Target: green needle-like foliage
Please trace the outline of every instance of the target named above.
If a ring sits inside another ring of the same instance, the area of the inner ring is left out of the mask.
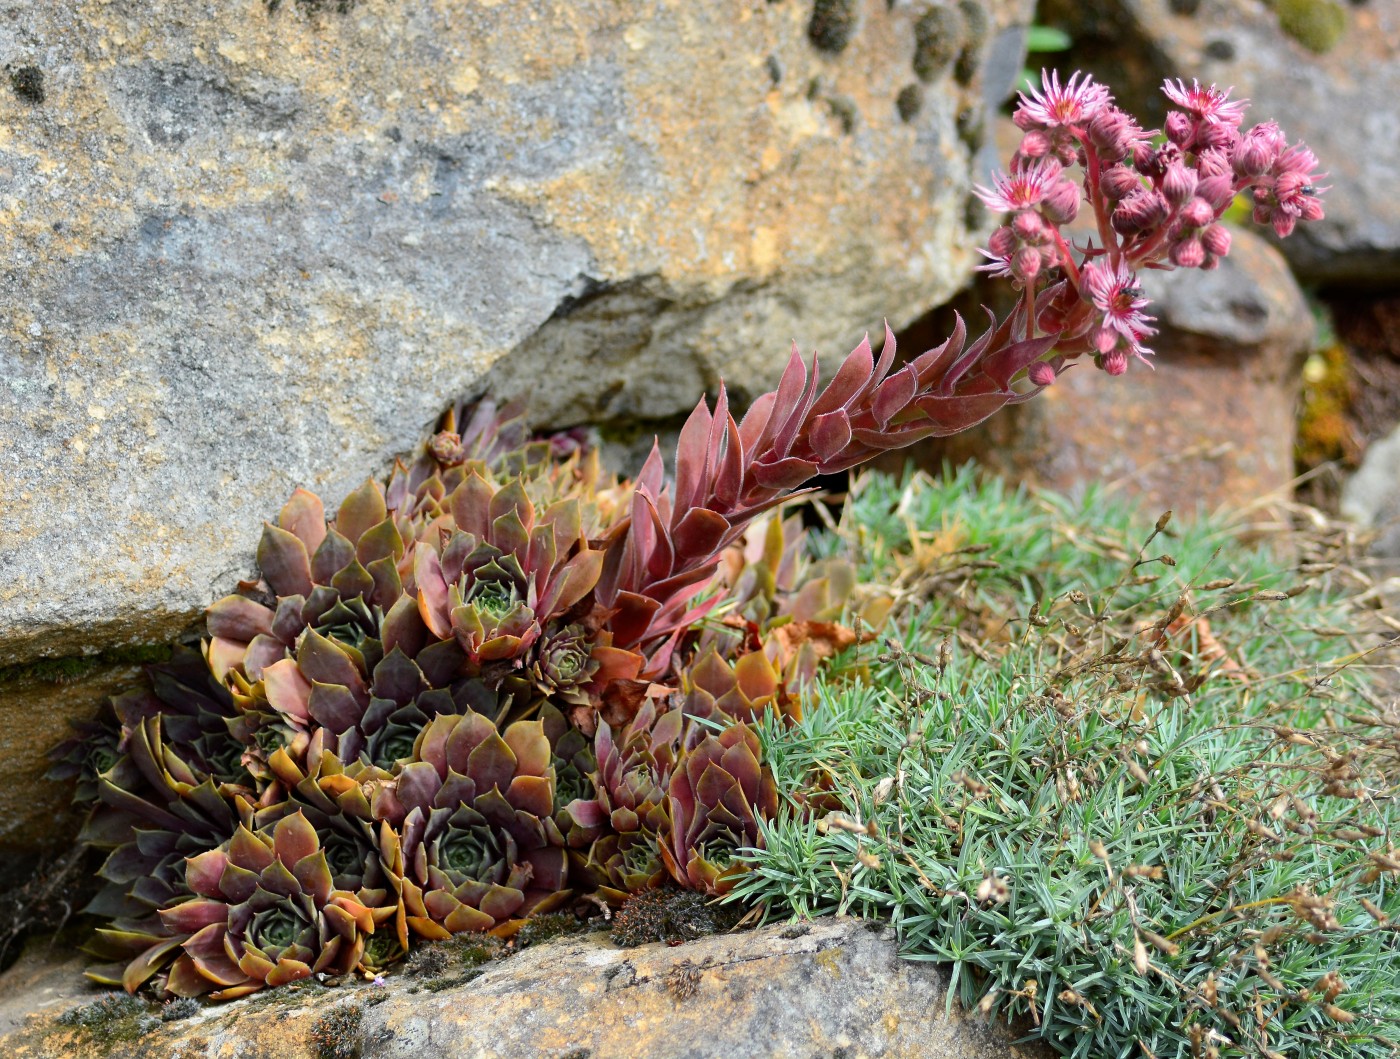
[[[871,683],[820,687],[800,723],[764,726],[764,755],[783,793],[819,786],[834,812],[815,811],[798,799],[763,828],[765,847],[733,890],[735,899],[766,902],[770,915],[845,912],[890,919],[907,958],[951,964],[956,998],[969,1007],[1020,1016],[1061,1053],[1086,1059],[1148,1055],[1389,1056],[1400,1046],[1400,861],[1394,848],[1396,718],[1387,727],[1363,676],[1343,573],[1326,574],[1317,540],[1293,541],[1304,562],[1282,560],[1267,548],[1246,548],[1206,521],[1170,537],[1097,496],[1076,505],[979,483],[967,472],[947,480],[866,478],[843,528],[864,543],[862,576],[907,588],[899,636],[876,648]],[[1316,582],[1294,599],[1285,594],[1307,576]]]

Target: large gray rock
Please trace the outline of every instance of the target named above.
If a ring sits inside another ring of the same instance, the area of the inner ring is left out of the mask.
[[[913,26],[926,6],[855,0],[821,6],[852,18],[812,38],[810,2],[735,5],[719,0],[602,0],[584,5],[486,0],[224,3],[205,0],[5,4],[0,43],[9,78],[0,152],[5,311],[0,321],[0,681],[10,692],[28,662],[167,640],[249,572],[260,525],[301,484],[333,501],[419,443],[444,405],[474,389],[494,364],[500,389],[527,393],[554,424],[680,413],[723,374],[744,394],[773,383],[790,339],[842,352],[885,316],[898,326],[950,295],[974,263],[967,196],[983,107],[1000,96],[1016,66],[1031,0],[988,0],[986,33],[968,45],[971,60],[917,88]],[[0,848],[54,837],[51,791],[18,815],[0,815]],[[0,698],[0,728],[30,701],[9,692]],[[66,709],[86,713],[93,704],[74,695]]]
[[[1400,277],[1400,198],[1393,193],[1396,172],[1400,170],[1400,6],[1392,2],[1340,3],[1335,0],[1141,0],[1046,0],[1038,17],[1066,27],[1074,40],[1074,59],[1108,78],[1121,98],[1159,121],[1166,102],[1157,90],[1165,77],[1194,79],[1235,87],[1237,96],[1252,99],[1254,120],[1276,119],[1293,140],[1306,140],[1327,172],[1326,220],[1303,226],[1280,246],[1299,275],[1316,282],[1387,283]]]
[[[654,945],[622,951],[596,935],[547,943],[488,966],[477,979],[451,970],[436,979],[393,976],[384,985],[273,991],[208,1009],[186,1020],[154,1024],[143,1035],[135,1013],[122,1020],[60,1019],[80,1003],[75,961],[47,963],[37,956],[26,959],[0,981],[0,1045],[9,1059],[134,1059],[138,1057],[297,1059],[418,1059],[430,1055],[468,1059],[633,1059],[658,1056],[670,1059],[877,1059],[1035,1059],[1052,1054],[1041,1046],[1014,1045],[1012,1032],[948,1005],[946,969],[899,959],[891,931],[858,920],[835,919],[706,938],[677,947]]]
[[[1368,445],[1360,466],[1344,485],[1341,501],[1342,514],[1377,532],[1374,553],[1386,559],[1400,559],[1400,427],[1389,435]]]

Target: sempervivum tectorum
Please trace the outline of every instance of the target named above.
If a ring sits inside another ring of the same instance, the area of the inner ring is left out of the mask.
[[[659,708],[654,700],[647,699],[631,722],[616,733],[606,722],[600,724],[593,743],[598,767],[593,777],[593,794],[570,801],[566,810],[576,832],[597,834],[584,859],[584,868],[601,896],[617,904],[631,894],[655,887],[665,879],[665,870],[657,846],[661,834],[668,828],[666,789],[680,747],[684,718],[680,710]]]
[[[770,709],[783,716],[800,717],[800,703],[785,691],[780,674],[763,650],[744,652],[731,665],[712,648],[681,672],[684,713],[689,716],[749,722]]]
[[[673,878],[683,887],[721,895],[731,889],[739,870],[732,857],[740,849],[762,847],[759,819],[775,816],[779,800],[771,772],[759,762],[760,742],[748,725],[735,724],[716,735],[708,734],[684,754],[671,775],[667,799],[670,830],[661,844],[661,856]]]
[[[554,777],[551,748],[540,721],[518,721],[501,732],[482,714],[438,716],[422,733],[414,762],[399,769],[394,792],[401,818],[405,871],[404,897],[411,929],[428,938],[442,938],[458,932],[487,930],[504,921],[555,907],[569,897],[564,839],[554,820]]]
[[[168,992],[190,997],[214,990],[215,998],[231,998],[319,973],[346,974],[359,965],[367,937],[376,930],[373,913],[348,892],[335,889],[330,870],[314,828],[299,812],[281,819],[274,827],[254,832],[241,826],[226,846],[191,859],[186,870],[189,885],[198,896],[160,912],[168,928],[187,935],[167,979]]]
[[[420,613],[428,629],[439,639],[455,638],[475,664],[521,659],[551,620],[564,615],[592,590],[601,572],[602,552],[590,549],[582,530],[577,500],[562,501],[549,506],[539,518],[521,480],[517,479],[499,489],[473,472],[451,497],[451,510],[457,529],[440,542],[424,541],[415,549],[414,572]]]

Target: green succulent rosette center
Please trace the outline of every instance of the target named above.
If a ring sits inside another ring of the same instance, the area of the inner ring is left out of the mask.
[[[358,843],[348,836],[337,834],[332,834],[323,839],[323,848],[328,866],[333,876],[338,879],[351,875],[358,876],[362,874],[364,858],[364,852]]]
[[[521,601],[520,595],[512,583],[502,580],[476,580],[464,601],[474,607],[481,614],[497,622],[504,620]]]
[[[382,768],[390,768],[395,762],[412,758],[415,744],[422,728],[391,724],[384,731],[379,739],[373,741],[370,748],[370,756],[372,763]]]
[[[438,864],[441,869],[468,879],[481,880],[488,878],[503,861],[505,853],[492,830],[484,825],[465,829],[451,828],[444,834],[438,845]]]
[[[372,934],[367,940],[362,960],[366,967],[372,969],[385,968],[401,959],[406,954],[396,937],[388,928]]]
[[[577,799],[592,799],[595,794],[594,786],[584,773],[572,764],[561,764],[556,758],[555,804],[562,807]]]
[[[114,746],[104,744],[94,748],[86,760],[86,766],[92,776],[102,775],[115,766],[121,757]]]
[[[306,924],[301,919],[290,907],[280,904],[253,915],[249,925],[247,937],[251,943],[275,960],[279,954],[296,944]]]

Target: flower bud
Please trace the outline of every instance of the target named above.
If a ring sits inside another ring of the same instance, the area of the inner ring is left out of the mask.
[[[1193,122],[1184,112],[1172,111],[1167,114],[1165,125],[1165,133],[1169,141],[1180,146],[1184,146],[1191,140],[1193,133]]]
[[[1133,164],[1143,175],[1151,175],[1149,169],[1155,156],[1155,150],[1147,140],[1138,140],[1132,147]]]
[[[1309,195],[1302,199],[1300,208],[1301,212],[1300,219],[1306,221],[1315,221],[1320,220],[1325,216],[1321,201],[1315,196]]]
[[[1013,218],[1011,227],[1014,235],[1017,239],[1027,243],[1036,243],[1044,239],[1046,235],[1046,225],[1040,214],[1033,210],[1024,210],[1017,213]],[[1006,253],[1010,253],[1014,247],[1014,243],[1012,248],[1008,248]]]
[[[1028,370],[1028,379],[1034,385],[1043,387],[1050,385],[1055,381],[1056,375],[1055,369],[1048,363],[1043,361],[1038,361],[1030,366]]]
[[[1140,178],[1131,168],[1120,164],[1107,168],[1100,176],[1100,190],[1105,197],[1111,201],[1120,201],[1143,187]]]
[[[1158,192],[1144,188],[1130,196],[1117,205],[1111,219],[1114,229],[1125,234],[1152,228],[1159,224],[1167,217],[1169,210],[1168,204]]]
[[[1125,155],[1130,147],[1133,133],[1133,124],[1128,115],[1118,108],[1110,105],[1099,110],[1091,121],[1087,130],[1089,139],[1105,158],[1110,161],[1117,161]]]
[[[1091,342],[1100,354],[1108,353],[1118,344],[1119,334],[1112,328],[1096,324],[1090,331]]]
[[[1273,211],[1271,207],[1264,203],[1256,201],[1253,207],[1252,214],[1252,220],[1258,224],[1268,224],[1271,222]]]
[[[1197,181],[1196,173],[1179,160],[1169,166],[1164,176],[1160,191],[1171,205],[1179,205],[1188,200],[1195,192]]]
[[[1191,236],[1174,243],[1171,248],[1169,258],[1174,265],[1183,268],[1195,268],[1200,266],[1205,258],[1205,250],[1199,238]]]
[[[1049,153],[1053,145],[1050,137],[1043,130],[1034,129],[1025,133],[1019,146],[1018,153],[1028,159],[1040,159]]]
[[[1195,192],[1202,198],[1215,210],[1224,210],[1233,200],[1235,192],[1234,183],[1230,176],[1223,175],[1213,176],[1200,181]]]
[[[1272,166],[1277,156],[1277,152],[1271,150],[1266,137],[1257,135],[1253,129],[1236,143],[1231,152],[1230,160],[1233,168],[1239,175],[1252,178],[1261,176]]]
[[[1011,264],[1011,270],[1016,279],[1030,284],[1041,271],[1041,257],[1040,252],[1033,248],[1022,248],[1013,258]]]
[[[1042,205],[1048,219],[1055,224],[1066,224],[1073,221],[1077,215],[1080,202],[1080,188],[1071,180],[1065,179],[1056,183],[1047,195]]]
[[[1240,141],[1240,135],[1238,129],[1231,125],[1224,123],[1206,123],[1197,131],[1196,142],[1198,147],[1204,149],[1222,149],[1228,152]]]
[[[1206,252],[1217,257],[1227,256],[1231,246],[1231,236],[1228,230],[1219,224],[1212,224],[1201,233],[1201,242]]]
[[[1041,128],[1041,123],[1036,120],[1032,115],[1028,113],[1024,107],[1017,107],[1012,116],[1012,120],[1016,127],[1024,132],[1035,130]]]
[[[1217,255],[1207,253],[1202,263],[1199,268],[1204,271],[1218,270],[1220,259]]]
[[[1219,175],[1234,175],[1234,169],[1225,150],[1220,148],[1214,148],[1200,152],[1197,156],[1195,168],[1199,178],[1207,178]]]
[[[1211,206],[1203,199],[1197,197],[1188,202],[1179,215],[1184,226],[1192,228],[1200,228],[1210,224],[1215,218],[1215,213]]]
[[[1125,373],[1127,369],[1127,354],[1123,351],[1116,348],[1103,354],[1099,359],[1101,368],[1110,376],[1119,376]]]
[[[1296,218],[1280,210],[1274,212],[1272,219],[1272,225],[1277,237],[1284,238],[1292,233],[1296,225]]]
[[[1015,251],[1017,243],[1016,235],[1010,226],[1002,226],[994,231],[988,240],[988,251],[995,257],[1004,258],[1008,257]]]

